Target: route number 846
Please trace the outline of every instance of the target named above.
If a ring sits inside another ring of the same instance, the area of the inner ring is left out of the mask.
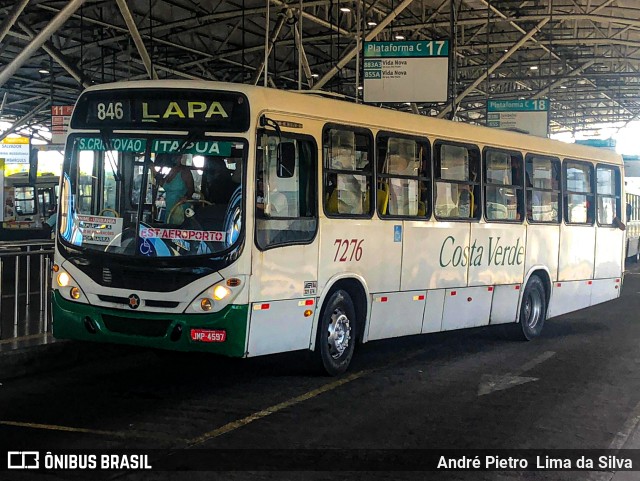
[[[360,261],[363,253],[362,247],[363,239],[336,239],[334,243],[336,250],[334,258],[334,262]]]
[[[104,120],[108,118],[112,120],[116,119],[119,120],[123,119],[124,114],[122,102],[116,102],[114,103],[110,102],[105,105],[105,103],[97,103],[97,116],[99,120]]]

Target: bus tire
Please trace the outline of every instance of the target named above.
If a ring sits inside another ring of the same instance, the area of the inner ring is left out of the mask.
[[[529,341],[534,339],[540,335],[542,331],[546,317],[547,307],[545,287],[543,282],[536,274],[530,277],[524,290],[520,309],[518,325],[518,334],[521,339]]]
[[[356,311],[350,295],[344,290],[339,289],[330,294],[323,306],[317,332],[314,355],[316,367],[326,374],[333,376],[344,373],[348,368],[353,356],[356,341],[357,325]]]

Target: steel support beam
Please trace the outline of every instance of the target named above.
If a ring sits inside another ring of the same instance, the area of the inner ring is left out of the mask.
[[[16,56],[14,60],[5,67],[0,73],[0,87],[2,87],[13,75],[51,36],[55,32],[63,25],[66,21],[86,0],[70,0],[68,3],[36,37],[31,42],[25,49]]]
[[[454,104],[457,104],[480,85],[481,83],[503,63],[509,58],[523,45],[528,41],[537,33],[541,30],[541,28],[549,22],[550,18],[544,18],[531,30],[517,42],[497,61],[482,75],[477,79],[459,95],[455,99]],[[444,118],[448,113],[452,111],[452,106],[449,105],[437,115],[437,118]]]
[[[279,35],[281,30],[285,23],[287,19],[291,14],[290,10],[284,10],[279,13],[278,19],[275,25],[269,38],[267,51],[264,59],[259,66],[255,71],[253,75],[250,84],[257,85],[258,81],[264,70],[266,62],[272,50],[273,46]]]
[[[157,73],[153,67],[151,59],[130,11],[125,0],[115,0],[118,6],[127,26],[148,74],[150,79],[158,79]]]
[[[383,20],[366,35],[365,41],[369,41],[376,37],[383,30],[405,9],[414,1],[412,0],[404,0]],[[359,47],[357,46],[351,50],[328,72],[312,87],[312,90],[319,90],[355,57]]]
[[[2,101],[0,104],[0,118],[1,118],[6,102],[8,93],[6,90],[3,95]]]
[[[11,27],[15,24],[18,18],[22,12],[29,2],[29,0],[16,0],[16,3],[13,8],[6,17],[0,25],[0,43],[2,43],[5,37],[9,31]]]
[[[23,127],[23,125],[36,115],[43,108],[49,103],[49,99],[47,99],[38,104],[37,106],[15,122],[12,126],[1,134],[0,135],[0,141],[4,140],[8,135]]]
[[[86,88],[90,86],[91,84],[85,77],[83,73],[74,67],[72,63],[49,41],[48,41],[43,44],[42,49],[46,52],[66,71],[79,83]],[[23,21],[18,21],[17,24],[29,37],[34,38],[36,33],[27,25]]]
[[[313,81],[312,72],[304,48],[302,40],[302,36],[296,25],[294,27],[295,42],[297,46],[300,58],[300,63],[302,67],[302,71],[304,72],[309,87],[313,87]]]
[[[319,18],[306,12],[302,11],[302,16],[307,19],[323,27],[333,30],[343,36],[350,38],[354,36],[353,32],[341,28],[337,25],[327,21]],[[286,3],[280,0],[270,0],[270,3],[285,8],[289,11],[294,10],[292,9],[299,10],[294,5],[290,3]],[[304,6],[309,6],[308,4]]]
[[[154,33],[158,34],[163,32],[170,31],[180,28],[201,28],[208,25],[212,25],[228,19],[237,19],[243,15],[243,10],[234,10],[227,12],[213,13],[208,15],[198,16],[172,22],[163,23],[154,27]],[[353,35],[350,31],[343,29],[324,20],[310,14],[303,12],[304,17],[317,24],[337,32],[346,37],[352,37]],[[118,35],[113,37],[85,44],[84,48],[109,45],[128,38],[128,35]],[[127,31],[122,27],[87,17],[83,21],[122,32]],[[264,7],[244,9],[244,16],[250,16],[264,14],[267,9]],[[305,1],[305,7],[311,8],[312,7],[326,4],[326,0],[320,1]],[[290,9],[293,7],[279,0],[271,0],[270,3]],[[185,47],[158,39],[158,43],[185,49]],[[80,50],[80,46],[75,46],[65,50],[65,55]],[[57,11],[56,8],[45,5],[38,5],[39,8],[48,11]],[[140,29],[142,36],[146,36],[147,29]]]
[[[582,72],[596,63],[596,60],[591,60],[568,73],[566,76],[559,79],[550,84],[546,87],[538,92],[530,98],[537,99],[545,95],[552,90],[564,83],[570,79],[570,77],[574,77],[582,73]]]

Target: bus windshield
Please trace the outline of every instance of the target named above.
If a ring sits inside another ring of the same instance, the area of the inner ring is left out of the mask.
[[[72,136],[68,144],[63,175],[59,235],[64,242],[87,250],[129,256],[166,257],[204,255],[215,255],[229,249],[240,238],[243,200],[242,191],[243,167],[246,163],[246,143],[240,139],[214,140],[208,137],[191,135],[186,137],[151,135],[111,136],[92,134]]]

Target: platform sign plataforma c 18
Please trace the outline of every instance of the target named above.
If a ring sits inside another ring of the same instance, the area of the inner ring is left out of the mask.
[[[449,44],[448,40],[426,41],[364,42],[364,102],[445,102],[447,98]]]
[[[510,130],[514,130],[542,137],[548,137],[548,123],[549,105],[550,103],[548,99],[525,99],[503,100],[490,99],[487,103],[487,125],[491,127]]]

